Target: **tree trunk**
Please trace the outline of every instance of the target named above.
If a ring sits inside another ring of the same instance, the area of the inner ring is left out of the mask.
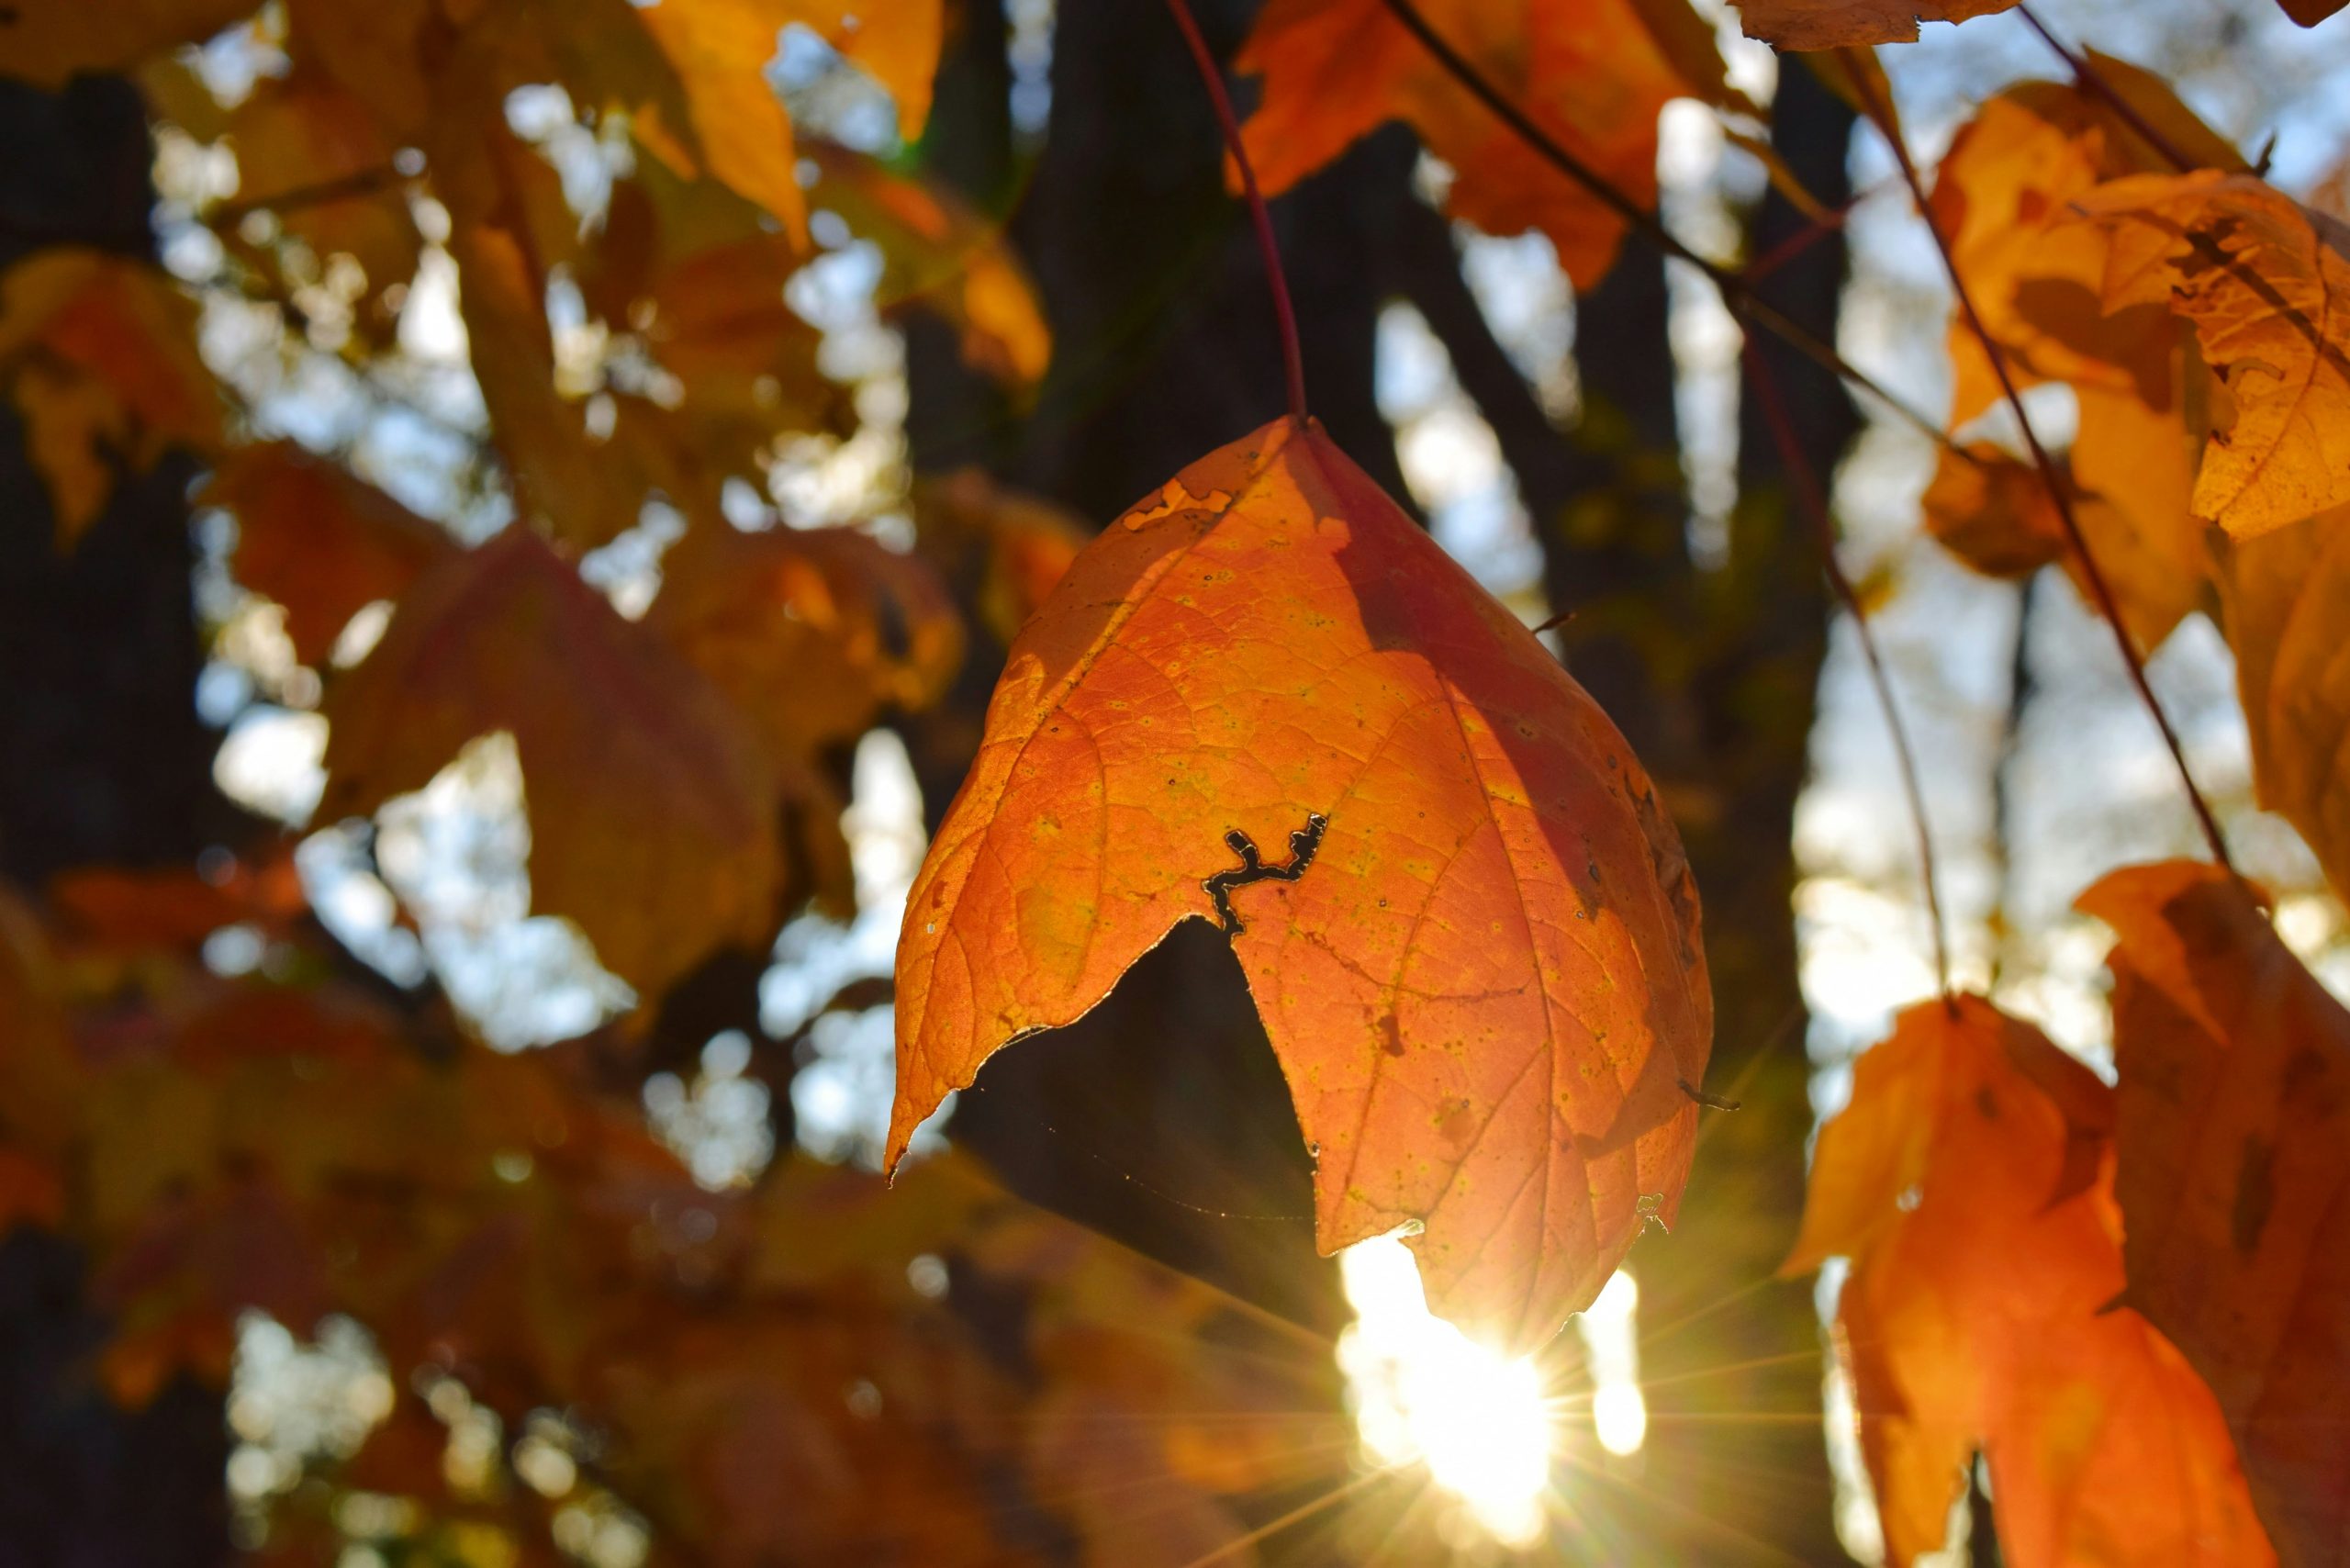
[[[1644,1293],[1643,1372],[1663,1383],[1648,1468],[1725,1529],[1808,1562],[1840,1559],[1819,1417],[1822,1338],[1809,1280],[1774,1280],[1800,1221],[1813,1111],[1792,909],[1794,813],[1803,786],[1830,609],[1818,546],[1751,389],[1741,400],[1738,498],[1726,564],[1703,583],[1702,656],[1690,679],[1702,773],[1679,778],[1683,827],[1703,900],[1718,1028],[1708,1087],[1743,1102],[1737,1113],[1707,1111],[1687,1202],[1672,1241],[1635,1254]],[[1774,146],[1807,188],[1831,209],[1847,200],[1851,113],[1793,61],[1785,62],[1774,111]],[[1785,398],[1805,461],[1825,493],[1859,420],[1837,379],[1774,339],[1756,344]],[[1847,258],[1841,234],[1831,234],[1770,275],[1762,289],[1770,301],[1824,341],[1834,342]],[[1774,190],[1756,217],[1751,251],[1764,254],[1807,222]]]
[[[146,476],[124,476],[103,513],[68,556],[54,550],[52,511],[15,409],[0,406],[0,877],[32,889],[60,870],[83,865],[188,866],[230,816],[210,784],[211,737],[198,721],[192,700],[201,653],[192,592],[185,462],[168,459]],[[142,1410],[118,1409],[89,1377],[108,1327],[88,1299],[84,1258],[60,1239],[20,1228],[0,1246],[0,1564],[9,1568],[196,1568],[229,1559],[221,1394],[180,1377]],[[53,96],[0,82],[0,266],[43,244],[75,243],[151,256],[148,136],[140,95],[122,81],[84,79]]]

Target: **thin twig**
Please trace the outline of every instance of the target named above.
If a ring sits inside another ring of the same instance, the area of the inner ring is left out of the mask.
[[[2076,55],[2046,27],[2026,4],[2017,7],[2026,22],[2071,71],[2077,84],[2109,106],[2126,125],[2178,172],[2185,173],[2199,166],[2150,123],[2084,56]]]
[[[1435,31],[1411,0],[1382,0],[1389,11],[1455,79],[1545,160],[1583,186],[1632,230],[1671,256],[1695,267],[1713,284],[1732,313],[1770,331],[1841,378],[1867,394],[1934,442],[1971,462],[1975,460],[1941,426],[1844,359],[1835,349],[1757,296],[1748,279],[1707,259],[1677,238],[1655,217],[1547,132],[1490,83],[1479,70]]]
[[[1296,319],[1269,214],[1218,67],[1185,0],[1167,0],[1168,6],[1185,39],[1210,97],[1225,142],[1237,166],[1272,295],[1286,375],[1289,413],[1302,426],[1308,418],[1302,354]]]
[[[1915,830],[1922,890],[1931,932],[1938,993],[1949,1003],[1953,995],[1947,931],[1938,890],[1935,856],[1919,772],[1908,731],[1900,714],[1890,676],[1874,637],[1863,601],[1838,559],[1836,528],[1818,477],[1800,445],[1780,388],[1751,338],[1742,350],[1749,379],[1798,504],[1813,524],[1825,573],[1834,593],[1851,618],[1896,752],[1897,766]]]
[[[1920,176],[1881,98],[1864,73],[1851,73],[1868,106],[1869,117],[1892,150],[1919,214],[1931,236],[1962,313],[1987,358],[2053,506],[2092,598],[2111,632],[2132,681],[2170,753],[2184,789],[2216,863],[2232,871],[2233,868],[2216,818],[2194,780],[2181,743],[2146,676],[2143,662],[2126,628],[2112,589],[2096,562],[2076,516],[2070,493],[2029,419],[2001,346],[1988,330],[1956,265],[1950,245],[1931,214]]]

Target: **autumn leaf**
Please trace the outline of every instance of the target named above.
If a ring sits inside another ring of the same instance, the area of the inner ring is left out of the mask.
[[[806,202],[795,171],[792,129],[788,113],[764,75],[786,25],[802,25],[871,72],[896,97],[901,135],[918,136],[928,111],[932,77],[943,35],[942,0],[901,0],[877,6],[831,0],[659,0],[640,15],[683,84],[692,127],[710,173],[775,216],[795,238],[804,232]]]
[[[971,467],[917,480],[912,498],[919,551],[934,561],[976,605],[987,630],[1006,646],[1050,595],[1091,536],[1073,516],[1043,499],[999,484],[982,470]]]
[[[1009,1038],[1080,1017],[1182,918],[1226,924],[1316,1158],[1317,1243],[1325,1252],[1410,1224],[1437,1311],[1519,1346],[1542,1341],[1596,1293],[1651,1214],[1670,1222],[1687,1168],[1712,1019],[1693,889],[1675,834],[1620,734],[1551,657],[1321,434],[1281,422],[1212,453],[1107,529],[1014,644],[976,764],[911,894],[899,958],[899,1081],[889,1148],[894,1164],[918,1123]]]
[[[1264,77],[1260,106],[1244,128],[1245,144],[1266,196],[1281,194],[1387,119],[1404,118],[1455,174],[1447,211],[1493,235],[1542,230],[1577,288],[1588,287],[1607,270],[1622,235],[1622,221],[1578,185],[1562,176],[1455,80],[1378,0],[1269,0],[1234,65]],[[1656,205],[1657,118],[1666,101],[1684,96],[1728,107],[1744,104],[1728,83],[1708,27],[1681,0],[1447,0],[1424,6],[1430,26],[1496,83],[1547,131],[1644,209]]]
[[[397,599],[418,574],[454,545],[446,533],[337,463],[314,455],[289,441],[233,448],[218,465],[198,498],[232,513],[239,524],[232,566],[239,582],[281,605],[296,654],[306,665],[321,665],[352,616],[371,603]]]
[[[1975,17],[1997,14],[2011,7],[2017,0],[1734,0],[1744,34],[1785,50],[1820,50],[1846,47],[1916,41],[1921,21],[1957,23]]]
[[[716,525],[693,531],[663,561],[664,585],[645,620],[755,722],[780,762],[811,757],[819,748],[856,737],[887,707],[907,711],[925,707],[942,693],[961,663],[964,635],[943,585],[923,559],[895,553],[853,529],[777,529],[753,534]]]
[[[679,386],[683,419],[717,476],[765,477],[754,458],[761,447],[781,431],[845,434],[854,423],[846,389],[823,375],[818,364],[821,333],[786,303],[786,288],[807,257],[753,207],[714,182],[682,180],[656,162],[646,162],[632,179],[615,185],[601,241],[579,258],[580,284],[589,308],[615,328],[626,327]]]
[[[1853,1261],[1839,1299],[1838,1331],[1852,1379],[1889,1561],[1902,1565],[1940,1548],[1974,1452],[1986,1454],[2002,1560],[2023,1566],[2086,1562],[2255,1564],[2271,1562],[2214,1397],[2174,1348],[2132,1309],[2111,1306],[2122,1285],[2121,1250],[2109,1188],[2112,1093],[2037,1031],[1975,997],[1922,1002],[1899,1015],[1893,1035],[1857,1059],[1850,1104],[1820,1131],[1800,1238],[1785,1271],[1803,1272],[1839,1254]]]
[[[2259,1511],[2287,1563],[2337,1562],[2350,1540],[2350,1344],[2342,1310],[2350,1294],[2350,1014],[2279,941],[2251,890],[2217,866],[2176,861],[2115,871],[2083,894],[2079,906],[2115,927],[2113,1013],[2119,1093],[2117,1193],[2126,1223],[2129,1301],[2172,1338],[2210,1384],[2233,1429]]]
[[[2232,149],[2192,115],[2160,79],[2123,61],[2092,53],[2089,65],[2132,109],[2136,122],[2083,86],[2043,82],[2020,83],[1990,98],[1955,137],[1937,171],[1930,209],[1989,332],[2023,385],[2050,380],[2135,393],[2151,406],[2171,403],[2175,347],[2158,327],[2160,302],[2109,314],[2102,302],[2109,241],[2100,230],[2077,222],[2075,203],[2103,182],[2172,169],[2165,150],[2150,144],[2138,128],[2152,127],[2168,148],[2215,170],[2245,167]],[[1948,342],[1956,376],[1951,422],[1962,426],[2001,399],[1999,380],[1970,323],[1954,312]]]
[[[386,339],[398,313],[386,298],[386,290],[407,286],[415,274],[423,243],[392,162],[397,149],[362,101],[318,73],[263,82],[225,118],[222,129],[236,155],[239,179],[236,209],[272,209],[276,226],[308,244],[322,273],[337,255],[351,257],[364,274],[364,285],[351,299],[359,324],[372,342]],[[245,257],[269,252],[243,240],[233,226],[221,224],[225,242]],[[274,258],[265,266],[274,276],[277,270]]]
[[[2338,509],[2248,540],[2231,540],[2215,552],[2224,629],[2235,656],[2238,688],[2250,737],[2255,795],[2261,807],[2282,814],[2300,832],[2335,887],[2350,885],[2350,674],[2340,661],[2340,628],[2350,607],[2350,515]]]
[[[1935,476],[1920,502],[1928,530],[1937,541],[1979,572],[2001,578],[2025,576],[2063,557],[2067,543],[2053,502],[2038,469],[1985,442],[1943,451]]]
[[[121,72],[156,52],[180,44],[200,42],[254,12],[256,0],[107,0],[103,4],[29,2],[0,9],[0,74],[23,80],[50,91],[63,87],[75,74]]]
[[[1026,268],[999,230],[943,184],[894,172],[873,158],[828,141],[811,140],[800,148],[818,174],[807,197],[813,207],[834,211],[856,235],[875,244],[883,263],[875,297],[879,308],[922,305],[957,329],[965,363],[996,378],[1024,387],[1041,381],[1051,357],[1051,336]]]
[[[515,527],[470,552],[453,553],[427,570],[402,599],[379,645],[330,690],[323,820],[371,813],[393,796],[420,789],[472,739],[498,730],[512,734],[522,767],[532,839],[530,870],[535,907],[576,921],[607,967],[650,997],[718,945],[763,942],[780,921],[777,897],[783,872],[776,827],[785,787],[733,709],[655,635],[622,618],[525,529]]]
[[[1930,207],[1987,330],[2020,386],[2061,380],[2073,386],[2079,416],[2068,459],[2076,519],[2138,645],[2152,650],[2201,600],[2206,569],[2204,525],[2190,508],[2196,440],[2188,433],[2194,377],[2199,373],[2156,303],[2107,315],[2100,307],[2110,237],[2077,220],[2075,202],[2108,180],[2168,167],[2171,151],[2221,169],[2244,166],[2232,149],[2192,115],[2157,76],[2092,50],[2088,67],[2130,112],[2082,86],[2030,81],[1996,95],[1959,132],[1938,171]],[[2088,587],[2045,494],[2029,494],[2030,470],[2008,459],[1975,476],[1956,473],[1948,455],[1928,500],[1929,526],[1965,560],[1998,576],[2026,569],[2024,556],[2062,561],[2085,594]],[[1951,424],[1962,427],[2003,399],[1998,375],[1972,322],[1954,312],[1948,341],[1955,378]],[[1985,505],[1969,500],[1969,487],[1992,476]]]
[[[1996,577],[2022,577],[2050,563],[2061,562],[2088,604],[2097,601],[2039,467],[1981,442],[1961,449],[1945,449],[1921,503],[1928,530],[1939,543],[1980,573]],[[2058,470],[2072,512],[2132,637],[2143,650],[2156,647],[2200,600],[2208,561],[2200,525],[2180,511],[2166,527],[2140,528],[2137,514],[2100,495],[2087,493],[2061,462]],[[2178,428],[2124,395],[2114,398],[2113,427],[2137,429],[2144,435],[2143,462],[2160,468],[2164,437]],[[2086,421],[2093,394],[2080,394]],[[2117,473],[2111,480],[2126,487],[2131,476]]]
[[[2078,207],[2113,238],[2102,293],[2109,310],[2164,304],[2194,326],[2201,354],[2227,392],[2226,415],[2216,419],[2193,495],[2193,510],[2242,539],[2283,526],[2350,498],[2350,262],[2342,224],[2299,205],[2252,175],[2201,172],[2119,180],[2078,199]]]
[[[217,449],[222,441],[220,390],[196,353],[195,305],[159,271],[127,258],[69,246],[36,251],[0,274],[0,384],[27,423],[31,459],[50,488],[59,545],[68,548],[98,516],[114,487],[117,465],[144,472],[174,446],[201,454]]]

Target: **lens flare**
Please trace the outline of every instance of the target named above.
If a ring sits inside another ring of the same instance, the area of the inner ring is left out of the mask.
[[[1649,1419],[1639,1379],[1636,1320],[1639,1294],[1633,1276],[1618,1270],[1595,1301],[1575,1321],[1585,1348],[1586,1363],[1593,1384],[1591,1413],[1598,1442],[1609,1453],[1624,1457],[1637,1451],[1644,1442]]]
[[[1422,1462],[1438,1486],[1458,1497],[1483,1530],[1506,1545],[1530,1544],[1544,1533],[1544,1501],[1556,1435],[1539,1372],[1529,1359],[1507,1360],[1427,1313],[1416,1261],[1399,1239],[1386,1238],[1358,1244],[1340,1257],[1344,1288],[1358,1318],[1339,1338],[1337,1357],[1348,1383],[1362,1448],[1370,1462],[1385,1466]]]

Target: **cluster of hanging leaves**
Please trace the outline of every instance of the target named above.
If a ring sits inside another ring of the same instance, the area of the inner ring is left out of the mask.
[[[2177,862],[2117,870],[2082,895],[2079,907],[2113,926],[2113,1088],[1978,998],[1919,1005],[1858,1062],[1850,1106],[1822,1132],[1796,1271],[1851,1258],[1837,1321],[1896,1562],[1938,1546],[1971,1454],[1986,1460],[2002,1551],[2013,1562],[2340,1562],[2350,1550],[2350,1478],[2343,1470],[2350,1360],[2341,1259],[2350,1017],[2274,934],[2260,893],[2221,867]],[[1951,142],[1927,208],[1977,310],[1953,315],[1953,433],[2001,403],[2003,379],[2070,387],[2078,425],[2053,473],[1987,441],[1952,444],[1924,499],[1926,527],[1970,566],[2007,577],[2058,563],[2087,589],[2093,561],[2133,643],[2152,651],[2192,611],[2211,612],[2234,647],[2259,801],[2300,827],[2337,890],[2350,887],[2350,786],[2339,766],[2350,713],[2336,666],[2345,581],[2334,566],[2350,486],[2350,391],[2343,322],[2350,318],[2350,230],[2272,187],[2153,74],[2088,50],[2075,82],[2022,82],[1985,102]],[[1874,7],[1749,6],[1755,30],[1826,45],[1894,36]],[[2089,560],[2063,524],[2060,487]]]

